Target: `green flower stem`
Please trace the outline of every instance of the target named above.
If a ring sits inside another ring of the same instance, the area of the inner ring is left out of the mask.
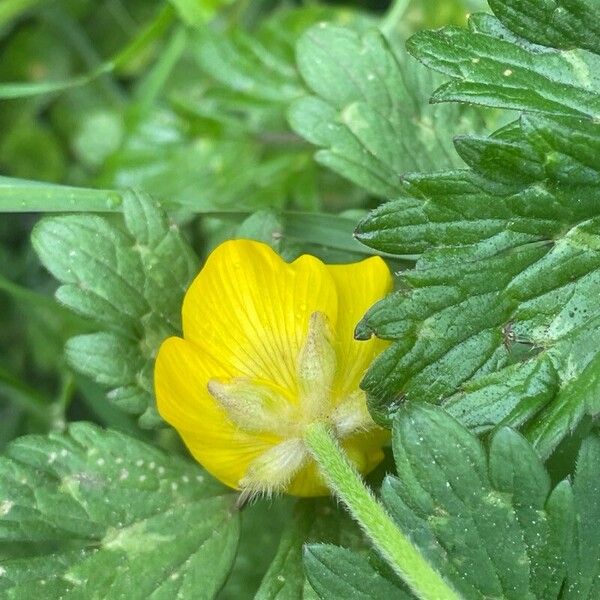
[[[306,429],[304,439],[328,484],[364,530],[378,550],[418,597],[424,600],[460,600],[460,597],[428,562],[405,534],[401,532],[383,507],[364,483],[325,424],[315,423]]]

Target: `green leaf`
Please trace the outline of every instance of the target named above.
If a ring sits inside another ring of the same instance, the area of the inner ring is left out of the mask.
[[[557,186],[551,191],[535,184],[513,194],[466,171],[409,177],[405,197],[383,206],[358,227],[358,239],[377,249],[400,254],[424,252],[413,271],[404,273],[405,287],[373,307],[358,326],[357,334],[364,339],[373,333],[395,343],[381,355],[363,381],[375,415],[384,423],[403,398],[434,402],[444,401],[456,416],[465,415],[470,425],[482,432],[505,419],[518,426],[538,412],[531,437],[542,454],[547,455],[584,414],[596,414],[597,406],[568,390],[583,384],[591,360],[596,356],[595,339],[597,316],[594,298],[600,264],[597,196],[591,187],[573,189]],[[520,346],[526,348],[523,356],[514,355]]]
[[[310,6],[277,11],[262,21],[256,31],[251,34],[241,27],[233,27],[226,31],[217,31],[206,28],[202,30],[195,43],[195,56],[201,69],[210,82],[202,97],[193,104],[195,111],[222,124],[244,128],[259,135],[268,142],[291,142],[297,145],[299,140],[287,130],[284,114],[289,103],[305,94],[305,88],[298,72],[295,61],[295,43],[305,30],[316,23],[325,19],[347,22],[360,29],[369,21],[365,16],[342,9],[317,6]]]
[[[598,498],[591,493],[597,486],[593,483],[580,492],[579,506],[567,479],[552,489],[550,478],[534,448],[520,435],[509,428],[502,428],[492,436],[488,450],[475,435],[439,407],[412,404],[399,414],[394,423],[392,443],[398,476],[388,476],[382,486],[381,495],[383,503],[401,531],[408,536],[430,564],[465,600],[491,598],[522,600],[549,600],[559,598],[567,576],[567,564],[578,555],[571,550],[576,520],[597,517]],[[306,547],[304,558],[308,578],[320,598],[413,598],[393,572],[374,557],[331,545],[316,544]],[[594,580],[596,549],[600,547],[592,532],[584,540],[593,546],[585,572],[589,582]],[[589,460],[590,468],[596,458],[595,453]]]
[[[581,49],[567,50],[556,50],[533,44],[514,35],[492,16],[480,14],[470,17],[468,31],[458,27],[447,27],[440,30],[419,32],[408,41],[408,50],[424,64],[451,77],[451,81],[438,88],[432,98],[432,102],[458,101],[519,110],[544,112],[549,114],[584,117],[597,121],[600,116],[600,82],[595,75],[600,68],[600,56]],[[587,20],[579,35],[588,38],[597,36],[590,27],[598,27],[595,17]],[[520,34],[532,32],[532,28],[517,27]],[[560,36],[561,44],[572,45],[572,40]],[[521,0],[514,0],[513,5],[534,4]],[[545,3],[544,11],[552,12],[549,5],[558,3]],[[533,39],[539,39],[539,34],[531,33]],[[496,5],[500,7],[507,3],[498,1]],[[536,23],[535,30],[540,31],[540,24]]]
[[[572,492],[566,480],[551,491],[549,477],[536,453],[520,435],[504,427],[492,439],[488,455],[477,438],[440,408],[413,405],[400,414],[394,425],[393,445],[398,477],[389,477],[384,484],[382,494],[384,502],[401,529],[408,533],[439,572],[448,579],[465,599],[494,597],[518,600],[533,599],[547,600],[558,597],[566,572],[565,561],[574,525]]]
[[[472,129],[475,124],[472,114],[453,106],[433,107],[428,105],[429,94],[440,81],[416,63],[401,50],[394,50],[380,32],[372,30],[362,35],[351,29],[321,23],[307,31],[297,43],[297,63],[301,74],[314,95],[297,100],[289,110],[289,120],[294,130],[311,143],[322,148],[315,156],[319,162],[372,193],[381,196],[396,196],[400,188],[401,175],[406,171],[457,166],[461,163],[451,145],[450,132],[456,133],[464,129]]]
[[[283,532],[277,552],[268,570],[264,576],[260,587],[255,597],[258,600],[313,600],[315,593],[305,577],[306,559],[303,567],[303,549],[306,545],[317,541],[321,542],[344,543],[355,548],[362,548],[364,541],[357,527],[348,517],[336,510],[329,499],[302,499],[297,502],[292,516]]]
[[[573,489],[575,505],[578,517],[576,523],[576,533],[569,557],[567,582],[565,587],[564,600],[591,600],[598,597],[600,593],[599,573],[600,569],[600,503],[598,499],[598,491],[600,487],[600,477],[598,471],[598,466],[600,459],[600,438],[597,432],[584,440],[579,453]]]
[[[238,520],[233,508],[233,497],[195,465],[178,458],[166,456],[163,452],[117,432],[103,430],[90,424],[78,423],[70,426],[68,433],[20,438],[9,446],[6,456],[0,459],[0,539],[4,542],[29,544],[27,555],[3,560],[0,582],[3,597],[16,599],[34,596],[57,600],[63,597],[126,598],[213,598],[224,581],[234,559],[238,534]]]
[[[76,312],[92,319],[104,328],[101,332],[71,338],[66,345],[66,355],[73,368],[89,376],[97,382],[110,387],[109,399],[128,412],[141,414],[140,424],[153,427],[161,422],[154,407],[152,373],[154,357],[162,340],[180,332],[180,311],[184,292],[197,269],[197,259],[176,228],[146,195],[129,192],[123,195],[123,223],[93,215],[73,215],[43,219],[34,230],[31,240],[44,266],[63,284],[56,292],[58,300]]]
[[[559,386],[559,377],[551,359],[542,355],[538,360],[531,360],[523,364],[515,364],[495,372],[475,378],[462,386],[462,390],[450,398],[444,405],[447,411],[475,432],[481,433],[504,425],[519,427],[529,420],[543,407],[552,401]],[[545,419],[539,422],[545,424]]]
[[[543,457],[548,455],[585,415],[595,416],[600,410],[595,400],[598,316],[595,306],[600,268],[600,198],[597,191],[600,184],[600,125],[594,119],[600,106],[600,90],[595,79],[586,80],[588,66],[593,74],[598,57],[585,50],[562,50],[536,45],[510,31],[491,15],[472,16],[469,31],[452,27],[411,37],[410,51],[427,64],[456,79],[439,90],[433,98],[483,103],[538,112],[523,115],[490,136],[459,136],[454,140],[457,150],[470,169],[406,175],[398,199],[375,210],[357,229],[357,239],[377,250],[398,255],[414,254],[418,259],[415,270],[402,273],[400,290],[371,309],[357,328],[357,336],[367,339],[372,333],[394,343],[379,357],[363,381],[374,417],[385,424],[406,399],[439,403],[479,433],[504,424],[521,427]],[[522,10],[528,2],[494,2],[495,10]],[[467,90],[464,96],[445,97],[449,90]]]
[[[118,209],[122,201],[121,192],[114,190],[104,190],[72,187],[5,177],[0,176],[0,212],[58,212],[75,211],[112,212]]]
[[[341,598],[352,600],[388,600],[392,598],[400,600],[408,600],[414,597],[410,593],[404,590],[401,582],[391,580],[385,577],[374,568],[365,557],[344,548],[323,544],[314,544],[306,547],[304,553],[304,562],[307,575],[311,585],[322,600],[337,600]]]
[[[283,530],[291,520],[291,507],[294,501],[290,498],[278,498],[276,502],[268,499],[258,499],[254,502],[244,506],[240,513],[241,526],[240,537],[236,559],[231,572],[224,587],[219,593],[219,600],[235,600],[246,597],[253,597],[260,586],[263,578],[277,550]]]
[[[305,93],[305,88],[297,70],[294,58],[295,44],[305,30],[320,21],[329,20],[349,23],[359,30],[372,23],[365,15],[335,8],[316,6],[309,6],[292,10],[280,10],[262,22],[257,31],[250,35],[240,28],[234,28],[226,32],[203,30],[196,45],[196,57],[203,70],[222,86],[235,94],[236,104],[233,108],[238,111],[247,103],[242,100],[264,103],[280,110],[285,109],[288,103]]]
[[[563,431],[573,432],[582,419],[584,415],[596,416],[600,411],[599,395],[600,391],[600,354],[596,353],[577,377],[567,382],[557,395],[543,419],[539,419],[528,427],[527,434],[534,444],[543,451],[548,447],[552,448],[556,447],[563,437]]]
[[[498,18],[511,30],[525,38],[540,44],[557,48],[570,49],[580,47],[600,55],[600,23],[597,18],[597,6],[593,0],[548,0],[541,2],[534,0],[489,0],[490,6]]]
[[[265,102],[286,103],[302,94],[303,89],[294,67],[280,44],[270,47],[266,45],[271,29],[264,27],[257,35],[252,36],[240,30],[235,29],[228,35],[207,29],[203,31],[196,47],[196,56],[203,70],[222,85],[236,92]]]
[[[198,137],[190,134],[190,129],[198,125],[186,121],[169,110],[153,110],[126,139],[123,145],[105,164],[100,179],[101,185],[108,187],[133,187],[148,191],[165,205],[177,208],[184,204],[186,211],[203,213],[226,209],[252,211],[261,208],[282,207],[289,199],[289,190],[301,182],[300,175],[310,163],[310,158],[305,151],[300,153],[293,139],[289,152],[266,154],[260,139],[251,138],[237,134],[220,137]],[[203,186],[198,186],[198,181],[203,181]]]
[[[302,549],[303,545],[311,535],[312,529],[315,523],[316,513],[314,503],[309,500],[296,505],[292,521],[283,533],[276,555],[273,560],[262,581],[260,588],[255,596],[255,600],[300,600],[305,597],[304,593],[305,581],[302,559]]]

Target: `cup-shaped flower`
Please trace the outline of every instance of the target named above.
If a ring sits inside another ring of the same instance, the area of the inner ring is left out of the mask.
[[[178,432],[194,457],[216,478],[247,495],[280,492],[301,496],[315,496],[329,493],[302,439],[305,427],[318,421],[327,424],[360,472],[367,473],[381,461],[387,433],[375,425],[367,411],[365,394],[359,388],[360,380],[375,355],[386,345],[382,340],[355,341],[352,330],[367,309],[391,289],[391,275],[385,263],[378,256],[347,265],[327,265],[307,254],[288,264],[268,246],[251,240],[227,241],[214,250],[186,293],[183,305],[183,338],[171,337],[162,344],[155,365],[155,386],[159,412]]]

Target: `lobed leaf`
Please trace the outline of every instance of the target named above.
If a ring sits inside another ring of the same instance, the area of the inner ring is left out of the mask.
[[[408,50],[424,64],[452,78],[449,82],[438,88],[431,98],[435,102],[452,101],[474,103],[489,106],[559,115],[583,117],[597,121],[600,114],[600,80],[597,75],[600,67],[600,56],[582,49],[560,50],[538,45],[517,37],[492,16],[480,14],[470,17],[468,30],[455,27],[448,27],[435,31],[425,31],[415,34],[408,42]]]
[[[584,48],[600,55],[600,24],[597,19],[597,6],[593,0],[548,0],[541,2],[534,0],[489,0],[490,6],[498,18],[511,30],[522,36],[539,44],[559,48]]]
[[[49,599],[90,597],[101,598],[212,598],[223,583],[235,557],[238,534],[238,520],[233,508],[233,497],[192,463],[170,456],[133,438],[89,424],[75,423],[69,427],[68,433],[23,437],[12,443],[0,463],[0,539],[4,543],[22,543],[27,550],[21,559],[14,554],[1,560],[0,590],[6,599],[37,596]]]
[[[599,572],[600,568],[600,533],[599,529],[600,519],[600,504],[598,500],[598,491],[600,487],[600,479],[597,466],[600,459],[600,438],[597,432],[583,441],[579,454],[573,488],[575,505],[578,517],[575,524],[576,529],[573,543],[570,549],[568,565],[568,575],[563,598],[567,600],[591,600],[600,594]]]
[[[399,476],[387,478],[382,490],[383,500],[401,529],[409,534],[432,563],[455,587],[464,598],[548,599],[558,597],[565,574],[566,545],[572,534],[574,520],[571,488],[565,480],[551,492],[549,478],[539,458],[531,447],[520,435],[509,429],[502,429],[492,438],[488,458],[484,448],[476,437],[442,410],[434,407],[414,406],[400,414],[394,425],[393,449]]]
[[[152,375],[152,363],[162,339],[180,332],[180,309],[184,292],[197,268],[195,255],[176,228],[145,194],[129,192],[123,195],[124,227],[120,222],[94,215],[74,215],[46,218],[39,222],[32,234],[32,242],[44,266],[63,284],[56,292],[57,299],[76,312],[92,319],[104,328],[101,332],[71,338],[66,345],[66,355],[72,367],[111,389],[107,396],[125,411],[142,415],[139,422],[145,426],[154,426],[161,423],[154,406]]]
[[[314,5],[290,10],[279,10],[262,22],[251,36],[242,27],[235,27],[225,32],[215,32],[205,28],[197,38],[194,47],[196,60],[203,71],[212,81],[203,98],[195,105],[198,111],[224,124],[240,124],[276,142],[278,135],[281,141],[294,141],[295,136],[288,132],[283,115],[289,103],[306,94],[295,60],[295,45],[305,30],[323,20],[346,23],[360,31],[372,21],[364,14],[345,9]]]
[[[477,123],[472,114],[453,106],[432,107],[427,104],[428,97],[439,80],[417,64],[400,49],[393,48],[380,31],[371,30],[361,35],[358,31],[322,22],[307,31],[298,41],[296,55],[299,71],[313,94],[295,101],[288,112],[291,127],[309,142],[321,148],[315,156],[319,162],[377,196],[394,196],[399,192],[402,173],[415,170],[457,166],[461,163],[451,145],[450,132],[474,127]]]
[[[408,600],[414,596],[405,590],[400,582],[391,580],[385,577],[374,568],[365,557],[344,548],[326,544],[314,544],[306,547],[304,551],[304,563],[310,583],[322,600],[336,600],[340,598],[351,600],[387,600],[391,598],[402,600]]]
[[[384,425],[406,400],[439,403],[479,433],[504,425],[521,426],[540,454],[547,457],[584,416],[600,413],[596,398],[598,314],[596,303],[600,273],[600,164],[597,150],[600,145],[600,86],[595,75],[599,57],[585,49],[563,50],[569,44],[546,39],[562,49],[537,45],[524,30],[511,31],[490,15],[473,15],[469,29],[450,28],[417,34],[409,42],[410,51],[422,61],[454,78],[433,96],[529,111],[488,137],[473,135],[456,137],[456,149],[470,169],[406,175],[398,198],[373,211],[357,228],[357,238],[374,249],[397,255],[413,254],[418,259],[414,270],[402,273],[400,290],[373,307],[358,326],[356,335],[364,340],[373,334],[394,342],[376,361],[363,381],[373,415]],[[491,5],[514,30],[511,11],[535,10],[526,0],[499,0]],[[561,1],[537,4],[539,12],[557,6],[559,20]],[[592,23],[571,39],[591,39]],[[584,4],[570,1],[568,10],[578,10]],[[463,96],[450,97],[447,90],[462,90]]]

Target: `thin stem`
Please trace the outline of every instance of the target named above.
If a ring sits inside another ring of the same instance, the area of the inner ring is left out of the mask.
[[[15,99],[53,93],[61,92],[86,85],[98,78],[115,70],[121,69],[138,56],[156,40],[160,38],[175,20],[175,10],[167,3],[152,21],[143,29],[137,35],[130,43],[117,54],[107,61],[100,64],[91,71],[71,78],[55,81],[27,82],[10,82],[0,83],[0,99]]]
[[[102,60],[79,22],[75,19],[65,10],[55,4],[50,7],[43,8],[41,13],[44,18],[69,44],[78,55],[87,68],[92,71],[102,65]],[[104,91],[107,98],[114,106],[119,107],[125,96],[123,91],[111,74],[107,74],[99,78],[98,83]]]
[[[54,430],[63,431],[66,425],[66,413],[76,391],[76,387],[73,375],[69,371],[62,374],[61,383],[61,388],[58,397],[52,406],[52,425]]]
[[[136,100],[135,107],[135,113],[139,119],[141,115],[148,111],[155,102],[169,77],[174,67],[181,57],[185,49],[187,41],[187,31],[182,27],[177,27],[160,54],[156,63],[145,77],[140,82],[135,91],[134,98]]]
[[[380,26],[380,30],[387,36],[394,30],[404,15],[409,5],[410,0],[394,0],[390,8],[384,17]]]
[[[424,600],[461,600],[459,596],[430,564],[404,533],[400,531],[385,509],[366,486],[357,471],[351,464],[326,425],[317,422],[306,429],[305,441],[329,486],[346,506],[351,514],[355,518],[381,554],[410,587],[416,596]]]
[[[0,366],[0,393],[11,400],[22,409],[46,425],[49,425],[50,419],[50,401],[39,392],[14,376],[8,371]]]

